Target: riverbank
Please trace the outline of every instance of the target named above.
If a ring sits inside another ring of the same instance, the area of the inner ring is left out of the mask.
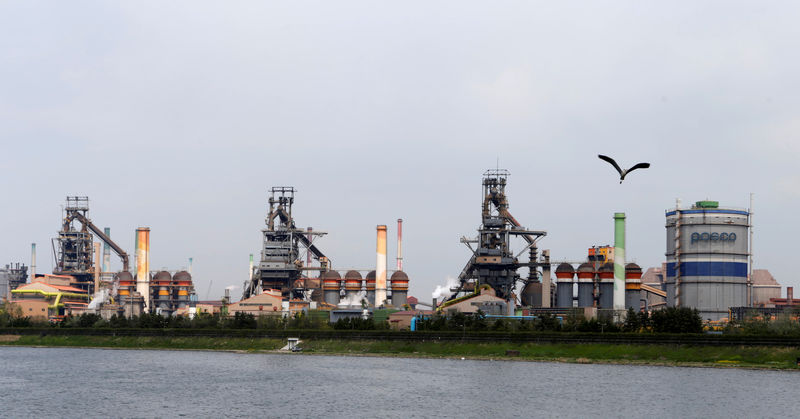
[[[800,370],[796,360],[800,357],[800,348],[781,346],[709,346],[654,344],[638,345],[595,343],[585,344],[495,342],[433,342],[429,341],[415,342],[364,340],[307,339],[302,342],[303,353],[311,355],[377,356],[399,357],[451,358],[592,363],[680,366],[756,368]],[[208,350],[258,352],[274,352],[286,345],[284,339],[232,337],[225,338],[192,336],[177,337],[159,336],[104,336],[0,335],[0,346],[81,347],[127,349]]]

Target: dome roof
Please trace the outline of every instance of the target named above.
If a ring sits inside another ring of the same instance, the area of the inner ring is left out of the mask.
[[[584,263],[582,263],[578,268],[578,272],[593,272],[594,270],[592,263],[586,262]]]
[[[332,270],[330,271],[326,271],[322,276],[323,279],[341,279],[341,275],[336,271]]]
[[[191,274],[190,274],[186,271],[180,271],[175,274],[172,279],[175,281],[187,281],[191,280]]]
[[[373,271],[371,271],[366,275],[366,279],[369,280],[375,280],[376,278],[376,273],[373,269]]]
[[[408,281],[409,279],[407,275],[402,271],[396,271],[391,275],[390,280],[392,281],[396,281],[403,280]]]
[[[625,270],[628,271],[638,272],[642,272],[642,270],[640,266],[638,264],[634,263],[629,263],[625,266]]]
[[[165,271],[160,271],[154,276],[153,280],[156,281],[169,281],[171,280],[171,276],[169,272]]]
[[[572,265],[568,263],[561,263],[556,269],[555,273],[567,272],[571,273],[575,271]]]
[[[611,262],[607,262],[600,267],[598,271],[601,272],[613,272],[614,270],[614,264]]]
[[[354,270],[348,270],[345,275],[345,279],[357,280],[361,280],[362,279],[361,275],[358,271]]]

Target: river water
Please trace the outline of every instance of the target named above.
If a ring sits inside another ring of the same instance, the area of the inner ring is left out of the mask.
[[[750,417],[797,417],[800,374],[793,372],[724,369],[455,360],[256,354],[214,352],[0,347],[0,417],[221,417],[326,417],[359,418],[386,417],[466,417],[470,418],[519,417]]]

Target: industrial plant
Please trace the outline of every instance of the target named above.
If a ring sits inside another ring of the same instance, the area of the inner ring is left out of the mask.
[[[418,313],[482,312],[497,316],[583,315],[588,318],[607,316],[621,322],[628,310],[649,311],[665,307],[695,307],[706,321],[723,321],[747,308],[777,309],[798,304],[791,296],[781,298],[781,285],[765,270],[752,269],[752,211],[719,206],[718,201],[699,201],[689,207],[676,206],[666,211],[666,259],[662,266],[645,269],[626,258],[626,213],[609,214],[609,227],[613,226],[613,245],[585,246],[585,256],[571,261],[540,247],[547,234],[546,229],[525,227],[511,213],[507,188],[510,172],[496,168],[483,173],[480,223],[475,236],[460,238],[470,253],[454,284],[439,298],[427,303],[409,295],[410,276],[403,270],[403,219],[397,219],[395,268],[390,270],[387,252],[388,225],[375,226],[376,252],[374,262],[358,267],[348,264],[334,265],[319,242],[328,232],[298,225],[293,214],[297,191],[292,185],[269,188],[259,256],[250,255],[249,274],[244,278],[241,300],[232,302],[229,289],[218,300],[198,301],[190,260],[188,269],[150,269],[150,227],[136,227],[133,261],[123,245],[113,241],[109,227],[101,228],[89,217],[89,197],[67,196],[60,228],[52,242],[54,268],[52,273],[36,273],[36,244],[32,244],[30,267],[19,263],[0,268],[0,300],[19,305],[25,314],[57,322],[72,314],[97,313],[105,318],[156,313],[166,316],[194,316],[201,313],[271,315],[290,316],[300,312],[323,312],[329,321],[347,317],[376,318],[394,313],[393,325],[404,325]],[[121,270],[111,271],[111,252],[120,260]]]

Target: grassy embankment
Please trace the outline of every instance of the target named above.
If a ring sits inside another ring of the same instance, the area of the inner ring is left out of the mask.
[[[726,366],[757,368],[800,369],[795,362],[800,356],[800,347],[658,345],[588,344],[546,344],[499,342],[483,343],[437,342],[372,341],[368,340],[305,340],[302,344],[305,354],[334,355],[358,355],[443,358],[465,357],[471,359],[503,359],[592,363],[609,363],[651,365]],[[175,349],[232,350],[256,352],[277,350],[286,344],[283,339],[253,338],[177,337],[87,336],[0,336],[0,345],[28,346],[89,347],[146,349]],[[519,355],[506,355],[508,350],[519,351]]]

